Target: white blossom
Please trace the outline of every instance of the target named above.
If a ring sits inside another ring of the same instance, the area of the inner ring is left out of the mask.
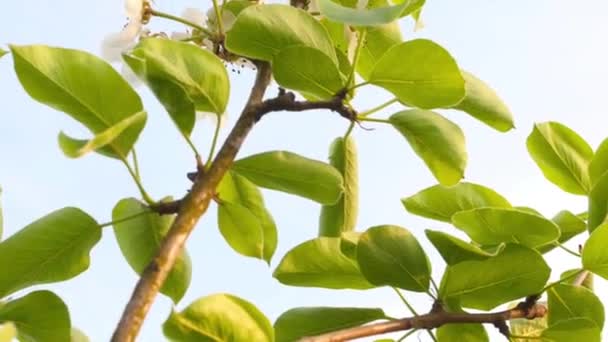
[[[121,61],[121,54],[134,46],[138,37],[142,34],[144,24],[146,24],[150,16],[150,5],[148,0],[125,0],[125,9],[128,21],[122,31],[108,35],[102,42],[101,51],[102,57],[110,61]]]

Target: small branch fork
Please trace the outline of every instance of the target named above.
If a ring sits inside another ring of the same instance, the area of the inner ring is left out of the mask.
[[[514,308],[500,312],[490,313],[477,313],[447,312],[439,305],[434,305],[432,310],[427,314],[385,322],[378,323],[350,328],[312,337],[305,337],[298,342],[338,342],[388,333],[413,329],[434,329],[446,324],[455,323],[485,323],[492,324],[499,329],[502,334],[509,338],[510,333],[506,322],[513,319],[524,318],[531,320],[537,318],[543,318],[547,313],[547,308],[543,305],[536,303],[540,296],[529,296],[525,301],[521,302]]]
[[[154,204],[149,207],[154,211],[161,214],[177,214],[174,221],[155,256],[145,269],[140,278],[126,307],[111,340],[115,342],[130,342],[134,341],[156,296],[181,252],[188,237],[199,219],[206,211],[211,200],[216,199],[216,189],[223,176],[230,168],[245,139],[257,121],[270,112],[283,110],[294,111],[301,111],[313,109],[330,109],[351,120],[356,120],[357,112],[343,103],[347,91],[339,93],[332,100],[318,102],[296,101],[294,94],[281,89],[278,96],[267,100],[262,100],[271,80],[271,68],[267,62],[257,62],[257,75],[248,100],[239,118],[211,165],[207,169],[199,161],[198,172],[188,175],[193,182],[192,188],[185,197],[177,201]]]

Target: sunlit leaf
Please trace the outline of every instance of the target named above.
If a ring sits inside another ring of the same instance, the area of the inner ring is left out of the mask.
[[[362,275],[356,261],[341,251],[341,238],[320,237],[303,243],[288,251],[274,271],[273,276],[283,284],[287,285],[305,287],[317,287],[333,289],[366,289],[374,287]]]
[[[361,48],[359,59],[357,62],[356,69],[363,79],[368,80],[370,79],[370,75],[377,62],[390,48],[402,42],[403,40],[398,22],[394,22],[383,25],[366,28],[366,38],[364,43]]]
[[[596,228],[585,243],[582,254],[582,262],[585,269],[594,273],[608,280],[608,248],[606,248],[606,241],[608,241],[608,223],[605,223]]]
[[[74,208],[64,208],[53,212],[33,222],[4,241],[0,243],[0,294],[0,298],[24,288],[35,285],[62,281],[73,278],[88,269],[90,261],[89,254],[101,237],[101,229],[95,220],[80,209]]]
[[[484,310],[490,310],[501,304],[532,294],[536,293],[542,289],[549,277],[551,270],[538,252],[521,245],[509,244],[497,255],[484,260],[469,260],[447,267],[440,286],[440,299],[458,299],[463,307]]]
[[[588,197],[588,212],[587,227],[589,232],[593,232],[596,228],[605,221],[608,214],[608,173],[605,173],[594,185]]]
[[[499,244],[503,242],[510,242],[519,243],[532,248],[538,247],[556,241],[559,237],[559,228],[554,222],[541,216],[517,209],[503,208],[478,208],[473,210],[464,211],[454,214],[452,218],[452,222],[454,226],[463,231],[474,241],[483,245],[492,245]]]
[[[231,29],[227,32],[225,44],[227,49],[236,54],[255,59],[270,61],[282,50],[287,47],[297,45],[302,45],[314,48],[326,54],[337,64],[337,60],[331,40],[326,30],[315,18],[303,10],[281,4],[271,4],[267,5],[256,5],[248,7],[239,14]]]
[[[588,168],[589,176],[591,180],[591,184],[594,185],[597,183],[605,172],[608,171],[608,139],[604,139],[596,150],[589,164]]]
[[[370,228],[360,236],[357,248],[357,261],[362,273],[369,282],[377,286],[392,286],[411,291],[424,292],[428,290],[431,272],[431,265],[424,251],[414,236],[407,230],[397,226],[385,225]]]
[[[420,8],[423,4],[425,0],[406,0],[396,5],[372,8],[366,8],[360,9],[342,6],[338,3],[331,0],[317,0],[320,13],[324,16],[334,21],[356,26],[373,26],[385,24],[392,22],[399,17],[408,15]]]
[[[259,219],[247,208],[239,204],[225,202],[218,205],[218,223],[220,232],[229,245],[237,252],[243,255],[260,259],[264,259],[264,238],[262,225]]]
[[[291,309],[285,312],[278,317],[274,325],[276,336],[276,342],[292,342],[304,337],[319,335],[325,333],[357,326],[381,319],[386,317],[382,309],[362,308],[317,307],[304,307]]]
[[[338,170],[328,164],[285,151],[271,151],[250,156],[236,161],[233,166],[233,170],[259,186],[304,197],[323,204],[335,204],[343,193],[343,180]]]
[[[437,329],[436,334],[437,340],[440,342],[482,342],[489,341],[488,335],[482,324],[446,324]]]
[[[70,341],[71,328],[70,317],[67,307],[59,297],[50,291],[35,291],[24,296],[7,302],[0,305],[0,323],[5,322],[12,322],[16,328],[18,340],[23,341],[64,342]]]
[[[458,104],[465,97],[465,83],[457,64],[449,53],[443,48],[430,40],[422,39],[416,39],[393,46],[379,59],[369,77],[370,82],[386,89],[398,97],[400,101],[410,106],[427,109],[446,107]]]
[[[455,124],[437,113],[425,110],[414,109],[399,112],[392,115],[389,119],[392,125],[405,137],[416,154],[420,156],[439,182],[446,186],[454,185],[463,178],[467,160],[464,135],[461,129]]]
[[[356,225],[358,213],[358,166],[356,145],[354,141],[351,137],[345,138],[339,137],[334,140],[330,148],[329,160],[331,165],[335,167],[342,174],[344,181],[344,193],[338,202],[333,205],[326,205],[322,207],[319,222],[319,235],[324,236],[339,237],[342,233],[354,230]]]
[[[561,211],[551,219],[558,225],[560,231],[560,235],[558,241],[559,244],[563,244],[575,236],[585,231],[587,227],[585,222],[583,220],[572,213],[566,210]],[[558,244],[552,243],[547,245],[539,247],[538,249],[541,253],[545,253],[557,247]]]
[[[152,212],[145,204],[134,198],[127,198],[118,202],[112,212],[112,217],[115,222],[113,226],[116,239],[123,255],[131,267],[136,273],[141,274],[157,252],[163,239],[174,220],[175,215],[162,215]],[[191,264],[189,254],[184,250],[179,256],[160,291],[172,299],[175,303],[179,302],[190,285],[191,275]]]
[[[412,196],[402,199],[402,202],[408,212],[420,216],[446,222],[450,222],[453,215],[458,212],[483,207],[499,207],[510,208],[511,204],[501,195],[491,189],[481,185],[466,182],[462,182],[452,186],[436,185],[425,189]]]
[[[82,51],[38,45],[11,46],[15,71],[21,84],[29,95],[37,101],[67,114],[84,125],[95,135],[102,133],[126,119],[143,111],[142,103],[138,95],[120,75],[109,64],[97,57]],[[112,152],[103,154],[117,158],[126,158],[143,128],[143,123],[130,126],[108,144]]]
[[[439,231],[425,230],[426,235],[429,240],[434,246],[448,265],[453,265],[463,261],[474,260],[485,260],[499,253],[504,248],[504,244],[496,251],[492,253],[486,251],[470,243],[466,242],[448,234]]]
[[[548,324],[551,326],[563,321],[580,318],[585,318],[594,322],[601,331],[604,324],[604,308],[602,303],[596,295],[591,291],[581,286],[559,284],[552,287],[547,291],[548,297],[548,308],[550,313],[548,319]]]
[[[240,341],[248,341],[271,342],[275,339],[272,326],[266,317],[251,303],[233,295],[225,294],[216,294],[198,299],[179,312],[173,311],[163,325],[164,335],[172,341],[195,342]]]
[[[575,341],[596,342],[600,342],[601,338],[601,330],[596,326],[594,322],[583,318],[575,319],[563,321],[551,326],[542,333],[541,337],[541,341],[546,342],[568,342]]]
[[[586,141],[575,132],[569,128],[557,122],[547,122],[535,124],[533,131],[529,136],[527,140],[527,147],[530,154],[547,179],[565,191],[574,194],[587,194],[591,189],[591,184],[588,171],[588,166],[593,156],[593,151]]]

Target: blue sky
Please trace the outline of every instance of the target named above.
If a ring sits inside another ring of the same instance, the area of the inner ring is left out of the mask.
[[[540,0],[535,1],[429,0],[423,15],[426,28],[414,34],[411,21],[403,22],[404,38],[431,38],[448,49],[462,67],[493,85],[513,111],[517,129],[503,135],[461,113],[442,111],[461,126],[466,134],[469,160],[465,179],[492,187],[516,205],[531,206],[549,217],[565,208],[576,212],[586,210],[585,198],[566,194],[545,180],[526,152],[525,140],[535,122],[552,120],[564,123],[583,135],[594,147],[608,135],[605,102],[608,97],[608,20],[608,2],[591,0],[574,4],[570,1]],[[102,222],[109,221],[113,205],[121,198],[138,195],[135,187],[120,163],[93,154],[74,161],[63,156],[55,141],[59,130],[78,135],[86,132],[68,117],[30,100],[17,82],[10,58],[0,59],[0,158],[3,162],[0,171],[6,235],[11,234],[33,220],[61,207],[78,206]],[[390,288],[367,291],[339,291],[285,287],[271,277],[272,270],[288,249],[316,235],[319,206],[307,200],[265,190],[265,199],[279,227],[279,246],[270,269],[263,262],[239,256],[228,247],[217,230],[215,207],[203,218],[187,244],[194,266],[192,284],[179,309],[200,296],[227,291],[253,302],[273,320],[282,312],[294,306],[319,305],[384,307],[391,316],[408,315]],[[361,206],[358,231],[379,224],[398,224],[415,232],[433,261],[435,279],[439,281],[444,264],[424,237],[424,228],[439,228],[457,234],[454,228],[407,214],[398,200],[437,182],[399,134],[378,124],[373,131],[355,131],[360,155]],[[119,30],[124,23],[122,0],[86,1],[61,0],[49,1],[22,0],[6,2],[0,14],[0,44],[44,44],[69,47],[97,53],[104,35]],[[70,307],[73,323],[87,333],[94,342],[108,340],[137,279],[123,259],[110,228],[93,251],[90,269],[71,281],[42,287],[56,291]],[[144,182],[154,197],[181,196],[190,185],[185,176],[194,166],[191,154],[163,110],[146,89],[139,88],[150,118],[137,146]],[[330,140],[343,133],[348,123],[335,114],[320,111],[300,113],[275,113],[264,118],[251,135],[239,155],[245,156],[262,151],[284,149],[325,161]],[[169,299],[159,295],[144,326],[140,341],[163,341],[160,326],[172,308]],[[232,92],[228,113],[232,126],[252,81],[252,74],[232,75]],[[210,8],[210,1],[157,0],[158,9],[177,14],[185,7]],[[552,276],[577,265],[576,258],[556,251],[548,255],[550,264],[555,266]],[[200,121],[193,138],[201,151],[207,151],[213,128],[210,121]],[[371,89],[355,102],[358,109],[371,108],[388,97],[385,93]],[[420,294],[407,295],[420,311],[430,308],[431,301]],[[154,18],[151,27],[173,30],[180,27]],[[606,283],[597,280],[598,294],[606,293]],[[400,109],[396,105],[386,111],[387,115]]]

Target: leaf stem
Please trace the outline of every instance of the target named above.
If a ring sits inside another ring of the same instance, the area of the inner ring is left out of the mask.
[[[352,121],[347,129],[347,131],[345,133],[343,138],[345,139],[349,137],[353,130],[355,123],[355,121]]]
[[[433,332],[429,329],[426,330],[429,335],[434,342],[437,342],[438,341]]]
[[[212,1],[213,3],[214,11],[216,16],[216,20],[218,29],[218,32],[221,38],[224,34],[223,30],[222,11],[221,11],[219,6],[218,5],[218,0],[214,0]]]
[[[99,224],[99,227],[102,228],[114,225],[115,224],[131,220],[148,213],[149,213],[153,212],[150,210],[145,210],[138,213],[131,215],[127,216],[123,218],[111,221],[105,223]]]
[[[439,288],[433,278],[431,276],[430,280],[431,284],[435,291],[438,297],[439,295]]]
[[[205,164],[205,169],[209,169],[211,165],[217,144],[220,130],[221,126],[221,116],[218,114],[216,114],[216,123],[214,135],[212,141],[212,142],[207,160]]]
[[[375,118],[363,117],[357,116],[357,118],[359,121],[363,121],[374,122],[391,124],[391,122],[389,120],[385,119],[379,119]]]
[[[405,340],[408,337],[418,331],[418,329],[412,329],[399,338],[396,342],[401,342]]]
[[[215,34],[209,30],[197,24],[191,22],[183,18],[166,13],[154,10],[151,10],[151,15],[162,18],[178,22],[202,32],[208,36],[212,36]]]
[[[141,179],[140,173],[138,160],[137,155],[135,148],[133,148],[132,153],[132,158],[134,167],[134,171],[138,179]]]
[[[121,160],[129,172],[136,185],[137,186],[144,201],[149,205],[151,205],[155,203],[155,202],[146,191],[142,184],[140,179],[133,168],[131,166],[125,158],[121,158]]]
[[[358,116],[361,117],[365,117],[381,110],[387,107],[396,102],[398,102],[398,98],[394,98],[390,100],[375,107],[365,111],[359,113]]]
[[[408,309],[414,316],[418,316],[418,314],[411,304],[407,301],[401,292],[396,288],[395,287],[391,287],[396,293]]]
[[[347,89],[348,94],[349,93],[353,90],[366,85],[371,84],[371,82],[367,81],[360,83],[353,86]],[[348,83],[347,84],[348,86]]]
[[[544,293],[545,292],[551,288],[557,285],[573,278],[575,278],[586,270],[582,269],[571,274],[552,283],[547,284],[540,292],[540,293]]]
[[[574,251],[566,247],[562,244],[558,242],[556,242],[555,245],[556,246],[569,253],[570,254],[580,258],[581,256],[581,254]]]
[[[180,130],[180,132],[195,155],[195,158],[199,160],[200,154],[196,147],[192,141],[189,136]]]
[[[356,67],[363,45],[364,45],[367,33],[367,29],[362,29],[364,30],[361,30],[359,35],[357,45],[353,59],[352,64],[352,68],[345,84],[348,86],[349,85],[354,81]],[[353,89],[356,87],[354,85]]]

